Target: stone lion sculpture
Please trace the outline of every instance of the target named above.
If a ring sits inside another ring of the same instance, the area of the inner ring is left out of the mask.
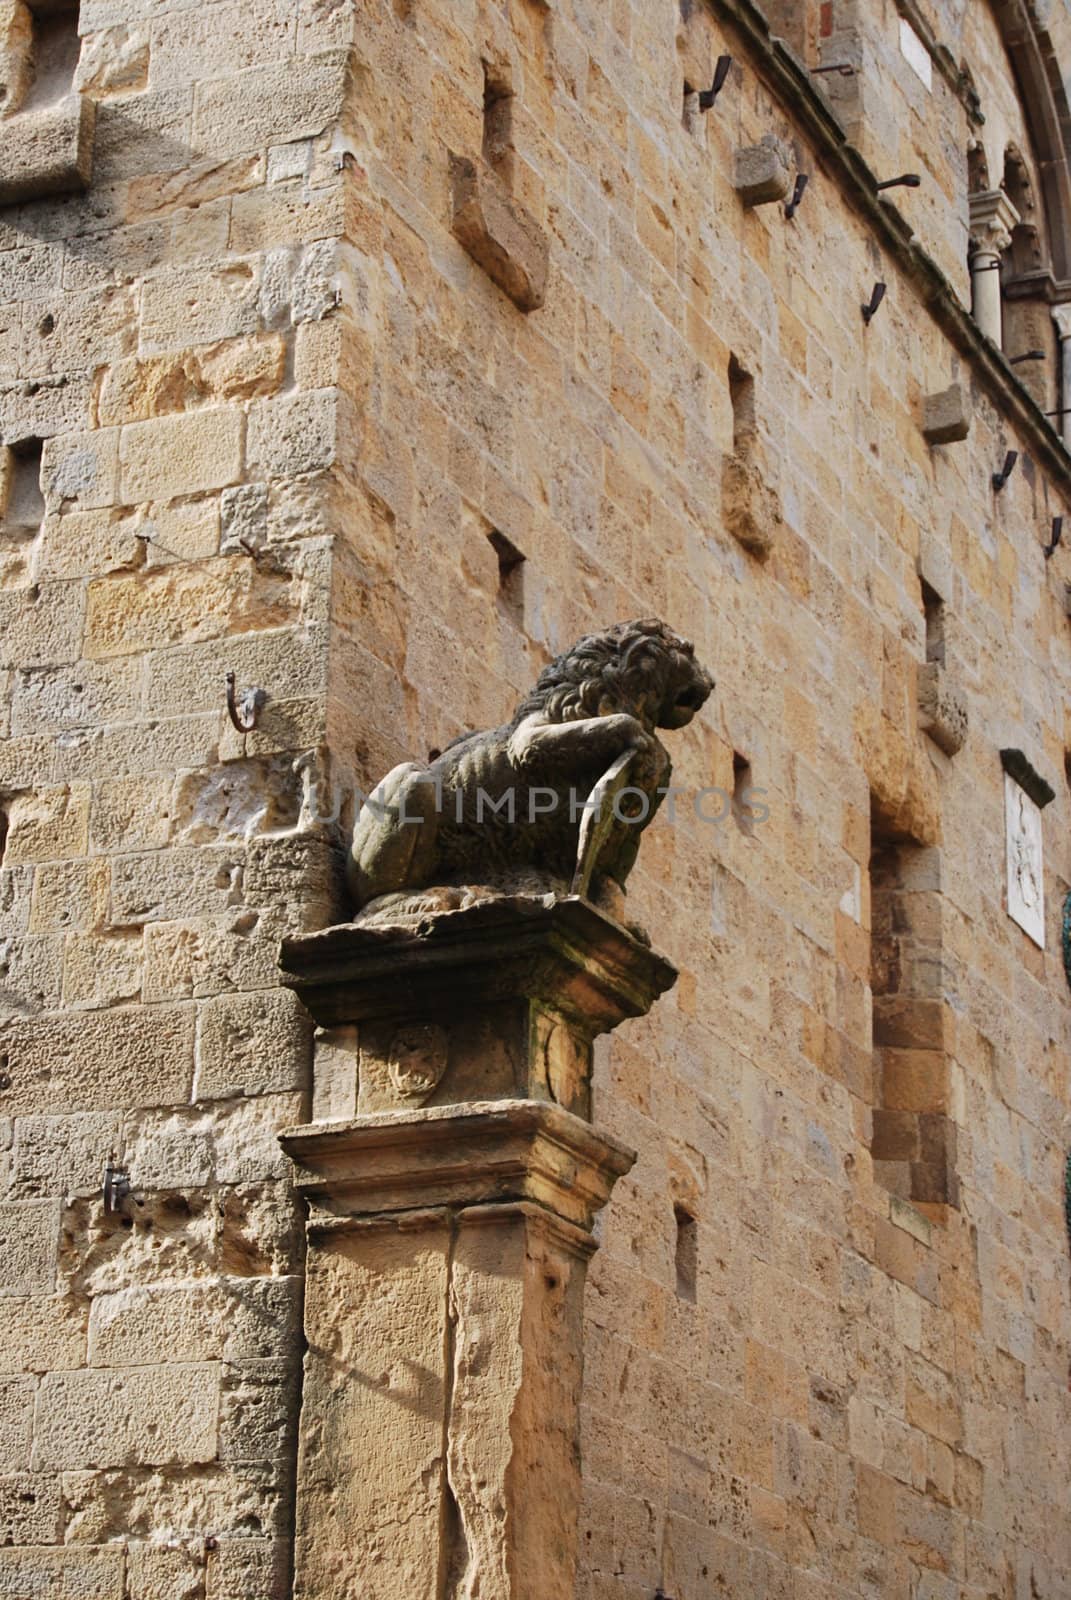
[[[361,923],[395,921],[462,907],[495,894],[582,894],[620,921],[625,883],[636,858],[642,832],[664,797],[672,762],[654,730],[684,728],[708,699],[714,680],[697,662],[693,647],[658,620],[641,620],[585,636],[542,671],[536,685],[504,727],[460,737],[428,764],[408,763],[393,768],[360,807],[348,863],[348,881]]]

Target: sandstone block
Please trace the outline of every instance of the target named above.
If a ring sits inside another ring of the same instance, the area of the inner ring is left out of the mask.
[[[8,1467],[15,1469],[28,1466],[33,1425],[34,1397],[37,1385],[34,1377],[24,1376],[0,1377],[0,1457]]]
[[[550,245],[546,234],[518,202],[512,199],[499,177],[485,165],[451,153],[450,162],[453,216],[452,231],[464,248],[521,311],[530,312],[542,306],[545,298]]]
[[[242,422],[241,413],[228,407],[132,423],[122,429],[119,450],[122,499],[127,503],[167,500],[177,496],[225,486],[240,477]]]
[[[244,549],[259,549],[267,537],[268,486],[265,482],[238,486],[224,490],[220,498],[220,550],[222,554],[235,554]]]
[[[57,1543],[60,1538],[62,1501],[59,1481],[50,1475],[19,1473],[0,1477],[0,1544],[11,1545],[33,1544],[48,1545]]]
[[[206,770],[183,774],[177,779],[171,802],[171,838],[180,845],[211,844],[238,841],[266,833],[279,833],[297,826],[301,812],[302,776],[289,756],[226,760]]]
[[[62,992],[63,939],[57,935],[36,936],[21,934],[13,938],[0,938],[0,969],[6,1008],[28,1016],[58,1009]],[[0,930],[5,918],[0,913]]]
[[[39,866],[34,874],[31,907],[30,926],[33,931],[45,933],[100,926],[107,916],[108,864],[103,861],[74,860],[69,862]]]
[[[50,195],[72,193],[88,186],[92,169],[95,122],[95,103],[87,97],[72,94],[56,105],[26,111],[4,123],[4,136],[0,152],[0,204],[6,205]]]
[[[86,653],[91,659],[121,655],[228,634],[281,626],[293,617],[291,574],[285,571],[260,571],[244,555],[195,566],[174,564],[128,575],[118,575],[92,582],[87,590]]]
[[[147,279],[143,288],[140,333],[140,354],[151,355],[254,333],[258,324],[259,279],[256,261],[231,259],[213,271],[190,269],[166,272]]]
[[[263,149],[270,145],[316,135],[334,123],[341,110],[346,80],[347,50],[336,50],[309,57],[297,74],[287,62],[246,70],[199,84],[192,133],[194,148],[217,159]]]
[[[294,1359],[249,1361],[224,1365],[221,1402],[219,1454],[222,1462],[261,1461],[285,1458],[291,1449],[297,1420],[298,1376]]]
[[[54,1286],[60,1215],[58,1202],[52,1199],[0,1202],[0,1296],[50,1294]],[[10,1058],[5,1072],[12,1071]]]
[[[789,191],[791,179],[791,155],[783,141],[768,133],[755,145],[736,148],[733,158],[733,186],[746,206],[751,207],[785,199]]]
[[[290,1592],[289,1569],[289,1545],[283,1540],[221,1538],[207,1562],[207,1600],[288,1600]]]
[[[65,510],[63,514],[45,516],[37,544],[37,578],[71,578],[140,566],[144,559],[144,548],[135,535],[143,526],[137,517],[125,509],[111,507],[91,510]]]
[[[147,87],[149,56],[149,33],[147,28],[121,26],[96,32],[83,40],[73,85],[78,92],[90,91],[93,99],[98,100],[111,95],[127,94]]]
[[[39,1373],[81,1366],[85,1362],[87,1308],[62,1295],[21,1294],[0,1299],[0,1347],[4,1352],[4,1363],[10,1371]]]
[[[85,854],[88,846],[88,818],[91,792],[89,786],[80,784],[31,791],[13,796],[7,810],[7,837],[4,860],[10,865],[26,862],[45,862]]]
[[[918,697],[919,727],[949,756],[955,755],[966,742],[969,720],[966,700],[953,683],[947,670],[938,662],[927,662],[918,668]]]
[[[111,914],[113,923],[129,925],[223,912],[242,903],[242,850],[203,848],[144,853],[117,858],[112,864]]]
[[[970,430],[971,418],[971,407],[969,397],[960,383],[954,383],[947,389],[925,397],[923,403],[923,433],[927,442],[932,445],[945,444],[966,439]]]
[[[62,666],[79,660],[84,616],[84,597],[80,583],[55,582],[36,585],[29,590],[0,594],[0,666],[16,666],[23,671],[31,668]]]
[[[7,1056],[8,1087],[0,1091],[0,1114],[51,1113],[58,1102],[69,1112],[187,1102],[192,1079],[194,1008],[183,1006],[156,1006],[144,1009],[123,1009],[70,1015],[41,1022],[17,1019],[0,1024],[0,1055]],[[38,1211],[15,1208],[11,1215],[12,1245],[16,1260],[38,1285],[37,1289],[21,1288],[17,1293],[43,1292],[51,1287],[51,1269],[44,1249],[36,1249],[32,1241],[16,1248],[17,1240],[25,1235],[41,1243],[39,1236],[53,1225],[40,1209],[46,1202],[26,1202]]]
[[[35,1471],[65,1471],[134,1463],[140,1466],[209,1462],[216,1456],[220,1386],[217,1364],[176,1365],[132,1369],[122,1373],[93,1369],[49,1374],[41,1382],[32,1457]]]
[[[777,531],[782,521],[781,507],[776,493],[764,480],[758,465],[736,453],[726,456],[723,463],[722,482],[722,510],[726,528],[741,545],[760,560],[765,560],[773,548]]]
[[[169,776],[105,778],[95,784],[90,827],[91,847],[95,853],[108,854],[118,850],[134,852],[153,849],[166,843],[170,829],[170,801],[174,782]]]
[[[72,933],[67,936],[64,965],[63,998],[67,1005],[94,1009],[140,1000],[144,957],[142,930],[137,929],[95,933]]]
[[[250,414],[247,453],[249,469],[263,478],[282,477],[315,471],[329,466],[336,460],[340,417],[343,404],[337,390],[329,389],[264,402],[253,407]]]
[[[33,79],[33,17],[27,6],[20,0],[6,0],[0,10],[0,108],[5,119],[19,111]]]
[[[77,1596],[77,1600],[121,1600],[123,1593],[123,1552],[120,1544],[99,1547],[45,1548],[17,1547],[0,1549],[0,1593],[18,1597],[27,1596],[37,1597]]]
[[[224,995],[202,1004],[197,1038],[194,1096],[197,1100],[230,1098],[239,1095],[306,1089],[311,1059],[311,1022],[294,994],[278,990],[240,995]]]
[[[204,1558],[199,1541],[191,1541],[191,1547],[175,1544],[165,1548],[158,1544],[131,1542],[126,1545],[126,1600],[159,1600],[164,1595],[169,1600],[203,1600]]]
[[[50,735],[89,724],[94,725],[128,721],[140,704],[140,684],[131,674],[125,661],[97,663],[83,661],[74,666],[51,669],[21,670],[15,678],[12,701],[12,733],[17,734],[36,732]]]
[[[120,1367],[220,1360],[237,1362],[270,1358],[300,1333],[301,1283],[294,1277],[230,1278],[196,1284],[138,1284],[93,1298],[89,1329],[89,1362],[94,1366]]]
[[[76,504],[79,509],[107,506],[115,501],[117,494],[119,432],[113,429],[101,429],[89,433],[61,435],[46,441],[42,454],[41,485],[48,511],[62,510],[68,502]]]
[[[22,1197],[84,1194],[91,1196],[99,1194],[104,1166],[111,1153],[119,1148],[121,1122],[118,1114],[100,1113],[75,1115],[55,1115],[16,1118],[12,1192]]]

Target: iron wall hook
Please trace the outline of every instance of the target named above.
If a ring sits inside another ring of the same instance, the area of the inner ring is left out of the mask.
[[[868,326],[876,314],[886,295],[887,286],[884,282],[878,281],[874,285],[869,302],[861,307],[864,323]]]
[[[921,178],[918,174],[908,173],[876,183],[876,188],[879,192],[899,186],[917,188],[921,186]]]
[[[114,1165],[111,1158],[105,1165],[102,1183],[102,1198],[105,1215],[116,1215],[120,1213],[124,1202],[131,1193],[131,1186],[128,1173]]]
[[[226,675],[226,702],[229,718],[236,730],[244,734],[251,732],[257,727],[260,712],[267,698],[265,691],[256,687],[244,690],[239,698],[236,693],[236,674],[230,670]]]
[[[1047,561],[1053,554],[1061,541],[1062,536],[1063,516],[1057,516],[1053,519],[1050,543],[1044,547],[1044,556]]]
[[[1032,362],[1046,359],[1046,351],[1039,349],[1031,349],[1014,357],[1008,358],[1009,365],[1014,366],[1028,362]]]
[[[1011,450],[1007,452],[1001,471],[992,475],[992,483],[994,491],[998,493],[1002,490],[1013,472],[1018,458],[1018,451]]]
[[[698,98],[699,109],[704,112],[710,110],[714,105],[726,81],[733,62],[733,57],[727,54],[719,56],[716,66],[713,82],[710,89],[701,91]]]
[[[827,65],[820,65],[809,69],[810,75],[836,74],[843,77],[854,76],[856,72],[855,66],[849,63],[836,63]]]
[[[809,174],[798,173],[795,182],[792,198],[785,204],[784,213],[786,220],[792,220],[800,204],[809,181]]]

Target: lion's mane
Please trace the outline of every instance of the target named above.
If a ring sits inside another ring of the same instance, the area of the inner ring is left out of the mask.
[[[518,707],[509,726],[513,730],[530,714],[541,713],[549,722],[564,722],[621,712],[637,715],[650,725],[651,717],[645,709],[695,672],[694,647],[655,618],[617,624],[606,630],[582,637],[570,650],[559,656],[542,671],[533,690]]]

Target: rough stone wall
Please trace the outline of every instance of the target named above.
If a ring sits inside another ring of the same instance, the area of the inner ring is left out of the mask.
[[[1055,1600],[1068,1591],[1068,1270],[1061,1210],[1070,1027],[1056,922],[1071,871],[1064,781],[1068,556],[1040,554],[1071,479],[1050,480],[814,147],[802,107],[775,96],[727,1],[411,0],[204,7],[82,0],[80,78],[97,107],[91,188],[0,212],[1,422],[12,484],[39,441],[44,518],[5,522],[0,624],[4,1086],[8,1134],[0,1340],[6,1356],[1,1584],[115,1600],[254,1600],[286,1592],[301,1250],[275,1130],[308,1114],[308,1032],[273,980],[278,934],[338,915],[331,791],[505,716],[544,660],[593,625],[656,612],[692,638],[719,678],[715,700],[676,746],[678,783],[728,791],[747,767],[769,817],[700,820],[687,797],[647,835],[630,900],[682,973],[674,994],[600,1057],[595,1118],[641,1152],[607,1211],[587,1295],[583,1600],[765,1596]],[[940,859],[945,1047],[959,1205],[906,1205],[874,1171],[869,867],[873,804]],[[1049,944],[1041,953],[1005,915],[1001,747],[1021,747],[1060,790],[1045,816]],[[452,154],[494,168],[495,226],[548,269],[543,309],[521,311],[452,232]],[[959,102],[941,90],[939,126],[903,118],[871,46],[861,115],[898,126],[880,167],[952,173],[967,136]],[[970,709],[967,745],[951,759],[917,730],[918,675],[927,658],[920,569],[948,612],[945,668]],[[733,153],[774,132],[812,181],[791,224],[777,204],[746,210],[732,187]],[[948,179],[898,201],[965,296],[966,189]],[[921,436],[922,400],[959,380],[974,409],[969,439],[932,450]],[[239,735],[222,707],[224,672],[269,694],[255,732]],[[726,50],[736,65],[712,112],[686,102]],[[106,1214],[100,1176],[112,1154],[134,1192]],[[895,17],[858,6],[856,46]],[[1000,496],[989,481],[1011,447],[1022,460]],[[866,330],[859,309],[880,277],[888,297]],[[511,106],[484,128],[488,78]]]
[[[308,1112],[310,1025],[275,984],[279,935],[327,920],[335,889],[328,831],[309,820],[323,797],[331,542],[344,485],[351,400],[335,389],[350,291],[341,238],[355,185],[342,151],[351,18],[334,7],[279,0],[196,8],[127,0],[82,0],[78,84],[96,109],[90,188],[0,210],[0,418],[6,515],[0,535],[0,1043],[3,1174],[0,1268],[0,1591],[129,1600],[261,1600],[288,1592],[294,1413],[300,1360],[302,1232],[274,1132]],[[0,170],[37,146],[41,125],[31,100],[0,123]],[[225,710],[225,673],[268,694],[254,732],[237,732]],[[128,1175],[130,1194],[106,1208],[101,1183],[108,1161]]]

